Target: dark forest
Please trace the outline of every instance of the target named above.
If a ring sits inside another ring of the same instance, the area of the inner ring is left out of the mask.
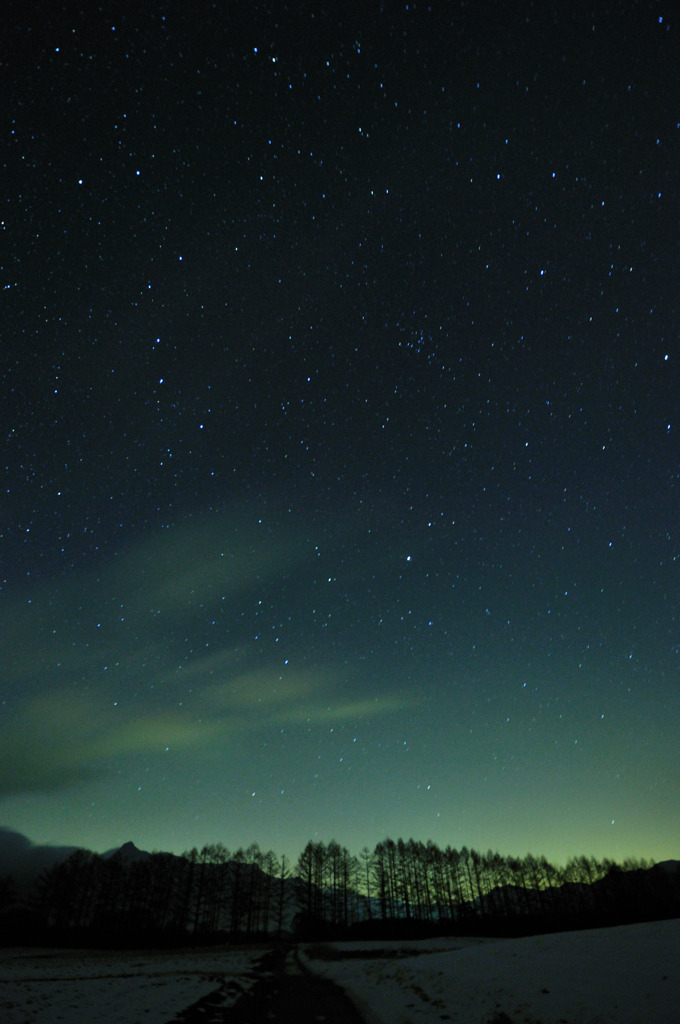
[[[275,938],[396,938],[443,934],[518,935],[680,916],[680,867],[673,861],[655,865],[632,859],[621,863],[587,856],[573,857],[561,868],[542,856],[517,857],[416,841],[387,839],[355,856],[337,842],[308,842],[295,864],[255,844],[231,853],[221,842],[178,855],[163,852],[145,853],[130,843],[105,856],[81,849],[44,871],[23,890],[10,875],[0,882],[0,940],[5,944],[24,942],[126,946],[133,945],[263,941]]]

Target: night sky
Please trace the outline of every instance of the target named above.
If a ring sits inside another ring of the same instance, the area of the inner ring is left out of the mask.
[[[177,851],[221,840],[231,849],[254,842],[295,858],[308,839],[336,839],[356,853],[390,835],[520,854],[677,857],[680,852],[680,17],[675,3],[442,2],[438,3],[52,3],[9,5],[2,33],[2,222],[0,598],[0,823],[39,842],[76,844],[102,851],[131,839],[140,847]]]

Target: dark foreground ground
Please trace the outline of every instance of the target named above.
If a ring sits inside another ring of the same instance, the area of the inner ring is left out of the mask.
[[[259,962],[258,970],[263,976],[249,992],[244,993],[235,1004],[225,1007],[224,1003],[229,993],[227,987],[217,990],[181,1012],[170,1024],[260,1024],[264,1022],[279,1022],[289,1024],[365,1024],[354,1005],[340,988],[331,981],[317,977],[306,970],[296,957],[294,949],[281,947],[265,953]]]

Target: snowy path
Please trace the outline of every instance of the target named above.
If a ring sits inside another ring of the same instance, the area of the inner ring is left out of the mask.
[[[349,998],[331,981],[307,972],[285,948],[236,951],[229,949],[195,949],[178,952],[155,951],[134,953],[63,950],[12,949],[0,951],[0,1021],[4,1024],[128,1024],[249,1024],[275,1019],[286,1024],[364,1024]]]
[[[326,1024],[365,1024],[353,1003],[339,987],[329,980],[311,973],[299,963],[293,952],[281,948],[273,950],[262,958],[259,967],[260,980],[236,1002],[227,1009],[220,1005],[218,993],[201,1000],[176,1017],[170,1024],[255,1024],[259,1022],[276,1021],[280,1024],[319,1024],[322,1020]]]

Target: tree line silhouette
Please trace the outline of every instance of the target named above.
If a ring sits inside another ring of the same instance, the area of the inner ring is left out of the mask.
[[[336,842],[308,842],[295,864],[255,845],[231,853],[221,842],[176,855],[167,853],[146,854],[128,844],[109,857],[81,849],[40,875],[31,892],[20,900],[10,878],[0,881],[0,924],[3,941],[89,941],[109,944],[246,941],[293,934],[303,938],[453,934],[517,934],[619,923],[680,915],[680,873],[668,865],[652,866],[641,860],[615,861],[584,856],[572,858],[559,868],[545,857],[528,854],[522,858],[416,841],[384,839],[372,850],[365,847],[358,857]]]
[[[307,843],[295,868],[299,880],[297,930],[307,936],[344,934],[385,936],[429,934],[526,934],[531,932],[594,926],[680,915],[680,872],[655,868],[644,860],[629,859],[621,863],[584,856],[571,858],[564,867],[557,867],[544,856],[512,857],[489,851],[485,854],[470,848],[440,848],[436,843],[385,839],[372,851],[364,847],[358,859],[337,843]]]

